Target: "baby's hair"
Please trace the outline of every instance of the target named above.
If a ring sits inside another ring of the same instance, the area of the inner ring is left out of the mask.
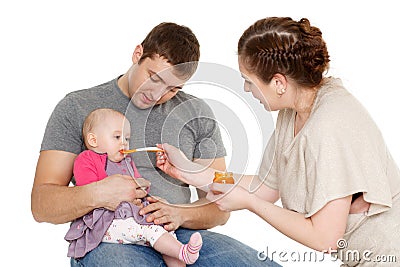
[[[120,112],[112,109],[106,108],[99,108],[101,109],[96,109],[89,113],[89,115],[85,118],[82,129],[82,134],[84,142],[87,148],[87,142],[86,138],[88,133],[92,131],[95,126],[99,124],[104,122],[104,119],[108,116],[119,116],[126,117]]]

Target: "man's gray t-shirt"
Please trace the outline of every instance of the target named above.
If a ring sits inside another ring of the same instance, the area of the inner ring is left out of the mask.
[[[58,104],[54,110],[48,122],[42,143],[41,150],[59,150],[78,154],[85,149],[82,138],[82,129],[83,121],[90,112],[99,108],[110,108],[124,113],[131,124],[131,137],[130,148],[136,148],[150,146],[160,143],[168,143],[180,148],[189,159],[200,158],[206,159],[219,158],[225,156],[225,150],[218,125],[210,108],[203,100],[180,91],[171,99],[165,103],[143,110],[136,108],[118,86],[116,79],[89,89],[72,92],[65,96]],[[187,185],[167,175],[155,167],[155,153],[140,152],[132,154],[135,163],[142,176],[151,182],[150,194],[161,197],[174,204],[190,202],[190,191]]]

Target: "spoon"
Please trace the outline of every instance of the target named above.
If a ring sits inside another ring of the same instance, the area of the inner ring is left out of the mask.
[[[163,152],[163,150],[157,147],[143,147],[145,148],[140,148],[128,150],[123,150],[122,148],[119,152],[123,154],[127,154],[132,153],[145,151],[150,152]]]

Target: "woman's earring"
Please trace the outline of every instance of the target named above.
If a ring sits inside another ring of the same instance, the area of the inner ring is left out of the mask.
[[[285,90],[287,89],[283,88],[279,90],[278,93],[278,97],[280,97],[287,91]]]

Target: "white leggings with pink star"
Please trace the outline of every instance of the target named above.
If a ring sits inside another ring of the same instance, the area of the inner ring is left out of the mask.
[[[166,231],[162,226],[156,225],[141,225],[136,222],[133,217],[125,219],[115,219],[107,230],[102,240],[103,242],[125,244],[136,244],[147,245],[149,244],[163,255],[164,260],[168,266],[185,266],[185,264],[193,264],[198,259],[200,250],[202,246],[202,238],[199,232],[192,233],[188,244],[183,244],[177,240],[176,235],[172,232]]]
[[[167,232],[162,226],[158,225],[143,225],[139,224],[135,221],[133,217],[130,217],[126,219],[114,219],[103,238],[103,242],[111,243],[130,244],[134,244],[149,245],[154,246],[154,243],[158,240],[160,236]],[[172,232],[168,232],[175,237],[177,236]]]

